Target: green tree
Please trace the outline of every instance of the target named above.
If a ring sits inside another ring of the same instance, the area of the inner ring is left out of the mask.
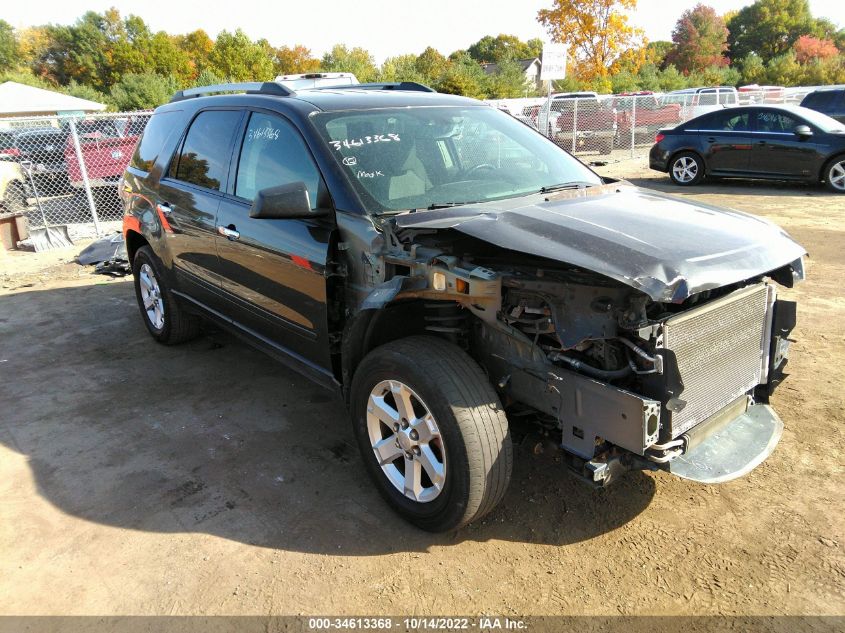
[[[117,109],[125,111],[151,109],[168,102],[175,92],[180,89],[179,81],[172,77],[164,77],[152,72],[144,73],[129,73],[123,76],[120,81],[111,88],[110,97]]]
[[[652,64],[658,68],[663,68],[667,63],[666,58],[673,46],[671,41],[656,40],[648,42],[646,46],[646,64]]]
[[[253,42],[240,28],[233,33],[223,30],[219,35],[209,55],[209,69],[221,76],[225,76],[234,81],[270,81],[274,76],[273,62],[265,45],[260,42]]]
[[[422,76],[426,84],[434,85],[446,70],[449,64],[447,58],[435,49],[429,46],[418,56],[415,64],[417,70]]]
[[[669,64],[664,69],[659,72],[659,85],[661,91],[669,91],[676,90],[688,87],[688,81],[684,75],[673,65]]]
[[[799,64],[793,51],[792,50],[773,58],[767,63],[767,74],[768,82],[774,85],[789,86],[799,85],[801,81],[803,70],[800,64]]]
[[[17,67],[20,63],[20,55],[14,29],[8,22],[0,19],[0,72],[5,72]]]
[[[747,84],[763,84],[767,83],[767,71],[764,63],[760,56],[755,53],[749,53],[738,63],[740,70],[742,83]]]
[[[467,51],[471,57],[480,63],[496,63],[509,59],[523,59],[540,57],[543,45],[542,40],[537,38],[524,42],[514,35],[499,34],[495,37],[487,35],[469,47]]]
[[[90,86],[77,83],[75,80],[71,80],[68,86],[63,88],[63,92],[71,96],[100,103],[111,104],[111,98]]]
[[[726,57],[728,30],[723,20],[712,7],[700,4],[684,12],[674,27],[672,34],[673,46],[666,58],[666,62],[674,64],[679,70],[686,73],[700,71],[711,66],[725,66],[730,62]]]
[[[522,97],[527,93],[536,91],[535,86],[529,84],[520,64],[516,60],[505,58],[497,64],[495,72],[487,75],[485,88],[488,98],[500,99]]]
[[[390,82],[413,81],[423,83],[427,81],[426,77],[417,69],[417,56],[413,54],[405,54],[385,59],[379,71],[378,77],[378,81],[385,82]]]
[[[321,66],[322,70],[328,72],[352,72],[361,83],[373,82],[376,78],[378,73],[373,56],[365,49],[358,47],[349,49],[343,44],[336,44],[331,51],[323,55]]]
[[[435,86],[438,91],[450,94],[462,95],[481,99],[486,98],[487,94],[485,88],[486,76],[479,63],[470,57],[468,53],[462,53],[456,60],[449,64]]]
[[[728,22],[730,53],[731,58],[737,60],[745,58],[749,53],[757,53],[764,63],[787,52],[801,35],[812,34],[818,25],[811,15],[808,0],[757,0],[752,4],[743,8]]]

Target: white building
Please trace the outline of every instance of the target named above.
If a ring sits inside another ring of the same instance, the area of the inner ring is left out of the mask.
[[[55,117],[44,121],[46,125],[55,125],[59,117],[75,115],[80,116],[93,112],[99,112],[104,110],[108,107],[104,104],[14,82],[8,81],[0,85],[0,128],[15,127],[15,121],[8,121],[8,117]],[[31,120],[26,126],[32,126]]]

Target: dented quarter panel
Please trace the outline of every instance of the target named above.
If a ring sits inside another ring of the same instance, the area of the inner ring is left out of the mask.
[[[692,202],[638,188],[625,182],[574,192],[567,192],[431,211],[419,211],[398,216],[396,222],[399,228],[453,229],[504,248],[550,259],[599,273],[643,292],[656,301],[679,303],[694,294],[754,277],[786,266],[806,255],[805,250],[784,231],[772,223],[748,214]]]

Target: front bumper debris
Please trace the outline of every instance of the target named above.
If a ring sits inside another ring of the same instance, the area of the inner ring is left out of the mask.
[[[752,470],[766,459],[773,451],[780,439],[783,429],[783,423],[777,414],[769,405],[756,404],[749,407],[746,412],[740,415],[664,466],[669,472],[683,478],[704,483],[721,483],[741,477]]]

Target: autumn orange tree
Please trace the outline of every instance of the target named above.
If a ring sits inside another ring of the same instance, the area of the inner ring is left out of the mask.
[[[553,41],[569,45],[570,59],[575,61],[573,67],[578,78],[585,81],[593,81],[605,79],[623,65],[636,68],[644,59],[642,46],[644,42],[643,31],[629,24],[626,12],[636,9],[637,0],[554,0],[553,8],[540,10],[536,18],[546,29]]]

